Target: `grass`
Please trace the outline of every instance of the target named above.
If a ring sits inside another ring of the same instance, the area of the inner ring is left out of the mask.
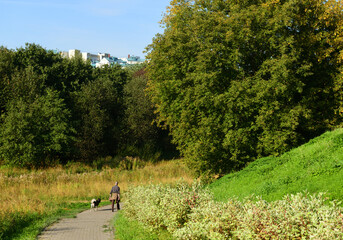
[[[5,218],[0,221],[3,223],[9,223],[13,227],[8,228],[2,232],[0,239],[24,240],[31,239],[35,239],[38,234],[47,226],[62,218],[74,217],[77,213],[81,211],[89,208],[89,203],[72,203],[70,204],[60,204],[57,206],[55,211],[47,212],[46,214],[42,214],[35,212],[29,212],[25,213],[15,212],[9,213]],[[20,231],[17,230],[20,229]]]
[[[35,236],[45,227],[60,218],[83,210],[89,208],[90,199],[99,197],[103,200],[102,204],[109,204],[108,198],[109,192],[115,181],[118,181],[122,191],[122,199],[125,200],[125,192],[129,187],[152,183],[172,183],[178,181],[182,178],[186,182],[192,182],[191,172],[179,161],[174,161],[168,161],[155,164],[149,164],[142,168],[133,170],[125,170],[118,168],[104,168],[101,170],[96,170],[90,167],[79,164],[73,164],[66,167],[59,166],[54,168],[35,170],[16,169],[4,167],[0,168],[0,239],[35,239]]]
[[[335,226],[335,232],[341,225],[330,224],[337,221],[341,224],[341,209],[333,206],[326,206],[329,200],[343,200],[343,128],[338,130],[326,133],[297,148],[278,157],[268,157],[259,159],[249,165],[244,169],[238,172],[226,175],[209,186],[209,190],[214,194],[215,202],[211,202],[208,197],[204,197],[204,204],[189,211],[180,211],[189,215],[182,217],[190,221],[185,226],[169,233],[184,239],[217,239],[226,232],[232,234],[238,239],[264,239],[277,238],[282,235],[281,239],[296,238],[305,238],[313,233],[322,236],[313,238],[320,239],[331,231],[330,227]],[[124,215],[120,214],[115,223],[116,232],[118,239],[162,239],[146,230],[149,226],[142,227],[141,223],[137,223],[138,219],[151,227],[156,225],[169,223],[166,219],[170,216],[176,216],[182,207],[178,205],[173,207],[168,196],[174,195],[179,197],[183,194],[165,194],[166,201],[160,195],[163,191],[159,188],[151,193],[149,186],[140,191],[139,188],[133,189],[139,193],[130,197]],[[321,195],[314,195],[321,192],[325,192],[329,199],[323,198],[323,207],[321,203]],[[244,199],[253,195],[261,196],[263,200],[256,198]],[[129,220],[124,216],[130,213],[133,220]],[[185,203],[184,199],[178,199],[179,204]],[[179,224],[172,221],[169,225],[173,226]],[[205,227],[212,230],[204,231]],[[296,194],[306,191],[306,194]],[[151,196],[145,196],[150,192]],[[324,219],[328,220],[324,225]],[[214,235],[209,237],[210,232]],[[161,229],[169,228],[165,226]],[[336,218],[331,215],[335,214]]]
[[[30,170],[0,167],[0,239],[34,239],[42,229],[62,217],[73,216],[78,212],[88,208],[90,199],[99,197],[104,200],[102,204],[110,203],[105,200],[114,182],[118,181],[123,193],[122,198],[125,202],[125,191],[132,187],[142,185],[176,183],[181,177],[185,183],[193,183],[192,172],[179,161],[160,162],[156,165],[150,164],[140,169],[130,170],[125,170],[118,168],[105,168],[98,170],[79,164],[73,164],[66,167],[59,166],[54,168],[30,171]],[[225,201],[231,198],[237,198],[241,200],[253,194],[258,195],[268,201],[280,200],[285,195],[306,191],[310,193],[326,192],[330,200],[343,200],[343,128],[324,134],[297,148],[278,157],[261,158],[250,164],[244,169],[238,172],[226,175],[209,186],[217,201]],[[171,236],[164,232],[153,234],[138,222],[128,220],[120,213],[115,222],[116,234],[121,240],[130,239],[167,239]]]
[[[326,133],[310,141],[309,142],[278,157],[268,157],[259,159],[251,163],[244,169],[238,172],[229,174],[216,181],[209,186],[217,201],[225,201],[230,198],[237,198],[241,200],[246,197],[252,195],[257,195],[268,201],[278,200],[287,194],[293,194],[305,191],[312,193],[325,192],[330,200],[343,200],[343,129],[336,129],[338,130]]]
[[[116,232],[115,237],[116,240],[169,240],[173,239],[171,235],[171,234],[166,231],[152,232],[148,230],[137,221],[133,220],[130,220],[124,216],[123,212],[119,212],[115,217],[113,224]]]

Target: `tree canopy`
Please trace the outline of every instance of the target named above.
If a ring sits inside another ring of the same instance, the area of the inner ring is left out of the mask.
[[[92,164],[100,159],[123,158],[127,156],[140,157],[144,160],[151,160],[147,157],[155,154],[159,149],[155,147],[164,134],[151,124],[155,117],[149,98],[144,95],[147,80],[138,72],[144,72],[141,65],[124,69],[118,65],[113,65],[100,68],[94,68],[87,62],[78,57],[70,59],[65,58],[36,44],[26,44],[26,46],[15,50],[0,47],[0,164],[32,168],[38,168],[71,161],[81,161],[85,163]],[[168,147],[170,142],[164,142]]]
[[[175,144],[191,165],[201,172],[210,171],[220,173],[228,172],[242,167],[247,163],[261,156],[278,155],[339,124],[342,116],[342,101],[343,9],[341,1],[299,0],[173,0],[162,21],[165,33],[156,35],[148,49],[148,60],[149,93],[156,108],[160,124],[169,127]]]
[[[50,165],[59,160],[59,158],[68,154],[69,145],[73,140],[74,129],[69,124],[70,113],[56,91],[47,90],[45,94],[38,97],[31,101],[27,101],[21,98],[13,100],[9,102],[7,112],[2,117],[3,122],[0,128],[0,157],[4,159],[6,164],[24,167],[45,167]]]

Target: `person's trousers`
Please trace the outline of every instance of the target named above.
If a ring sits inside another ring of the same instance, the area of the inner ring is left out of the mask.
[[[120,209],[119,201],[120,202],[118,199],[118,198],[115,200],[110,201],[112,202],[112,211],[114,211],[114,204],[116,201],[117,209],[117,210],[121,210]]]
[[[114,204],[116,201],[117,205],[117,210],[120,210],[120,205],[119,204],[120,200],[118,198],[118,193],[112,193],[112,199],[114,200],[111,200],[112,204],[112,213],[114,210]]]

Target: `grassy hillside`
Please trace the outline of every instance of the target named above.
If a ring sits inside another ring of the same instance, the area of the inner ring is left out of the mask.
[[[238,172],[226,175],[209,186],[214,193],[216,200],[224,201],[229,198],[236,197],[242,199],[253,194],[261,196],[268,201],[281,199],[286,194],[292,194],[306,190],[310,193],[325,192],[330,199],[343,200],[343,128],[324,134],[297,148],[278,157],[268,157],[259,159],[254,162],[249,164],[246,168]]]

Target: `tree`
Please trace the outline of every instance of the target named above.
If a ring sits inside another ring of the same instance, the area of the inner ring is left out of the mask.
[[[58,98],[58,92],[47,89],[46,94],[38,97],[29,103],[21,98],[11,100],[8,104],[8,112],[2,116],[2,123],[0,127],[0,155],[6,164],[23,167],[43,167],[57,163],[69,154],[68,150],[73,138],[74,131],[69,124],[70,112],[66,109],[62,99]]]
[[[14,68],[13,63],[13,52],[4,47],[0,47],[0,116],[5,110],[5,106],[9,99],[9,95],[8,90],[9,92],[8,86],[11,74]]]
[[[154,119],[154,115],[152,105],[150,101],[146,96],[144,90],[146,87],[147,80],[144,75],[144,69],[142,69],[143,73],[132,77],[125,86],[124,91],[125,95],[124,99],[125,109],[125,117],[127,125],[132,135],[135,140],[142,143],[146,141],[149,142],[149,140],[154,139],[157,134],[157,128],[154,128],[152,124]]]
[[[129,76],[128,81],[124,88],[124,99],[125,115],[124,120],[125,137],[126,141],[122,148],[126,148],[125,154],[139,157],[146,160],[153,160],[159,153],[163,156],[171,155],[175,153],[175,147],[170,142],[167,130],[163,130],[158,127],[155,121],[156,115],[155,116],[153,105],[146,92],[147,84],[147,79],[145,69],[145,65],[140,65],[133,68],[127,69]]]
[[[302,0],[249,1],[245,0],[234,1],[214,0],[173,0],[162,22],[165,28],[164,33],[156,36],[149,48],[148,58],[149,94],[156,107],[160,123],[169,126],[175,143],[191,165],[199,171],[226,172],[241,168],[248,162],[260,156],[277,155],[290,149],[325,131],[339,122],[341,117],[336,114],[338,108],[341,85],[338,77],[343,46],[337,39],[342,39],[342,3],[338,1]]]
[[[124,110],[123,107],[123,89],[127,77],[125,71],[119,66],[112,66],[96,70],[95,76],[95,80],[83,84],[80,91],[73,93],[74,99],[75,118],[80,120],[76,124],[78,130],[77,143],[77,147],[81,158],[85,161],[91,161],[98,157],[112,155],[116,152],[121,134],[120,132],[122,119]]]

